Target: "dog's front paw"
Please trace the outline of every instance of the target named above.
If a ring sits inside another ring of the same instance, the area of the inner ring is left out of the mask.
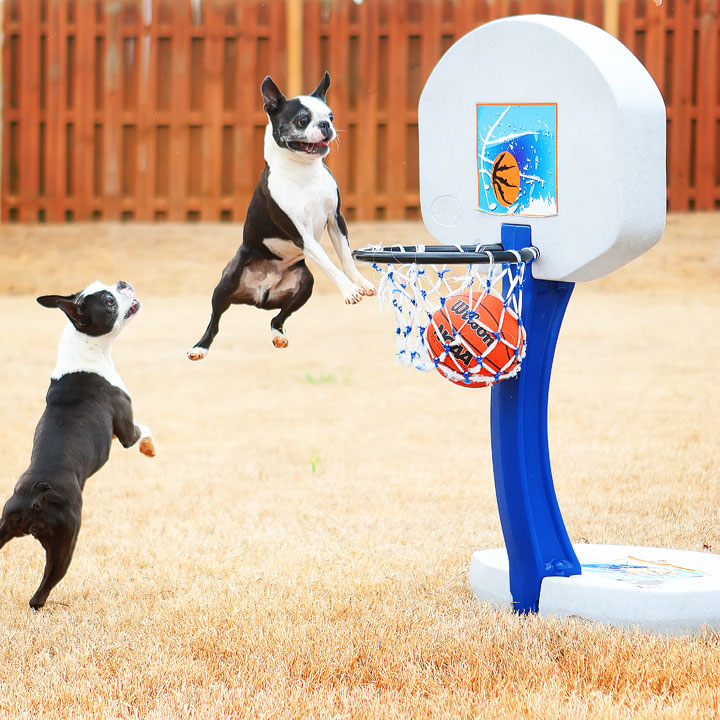
[[[343,292],[343,296],[346,304],[350,304],[350,305],[359,303],[361,301],[364,294],[362,290],[359,286],[355,285],[351,285],[348,289]]]
[[[197,361],[205,358],[208,353],[209,349],[196,346],[187,351],[187,357],[192,361]]]
[[[151,429],[145,425],[137,425],[137,428],[140,432],[139,450],[144,456],[153,457],[156,455],[156,449],[155,447]]]
[[[375,296],[377,291],[373,284],[369,281],[363,278],[362,279],[359,284],[361,293],[365,296]]]
[[[284,348],[288,347],[288,339],[284,334],[277,330],[273,330],[273,334],[272,341],[275,348]]]
[[[156,453],[156,450],[152,436],[148,436],[141,439],[139,445],[139,449],[142,454],[148,457],[155,457]]]

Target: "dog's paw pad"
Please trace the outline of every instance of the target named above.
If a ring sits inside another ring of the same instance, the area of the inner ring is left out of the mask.
[[[187,357],[192,361],[197,361],[205,358],[208,353],[208,349],[199,347],[194,347],[187,352]]]
[[[139,444],[139,449],[142,454],[149,457],[155,457],[156,453],[156,450],[152,436],[148,437],[142,438]]]
[[[273,337],[272,341],[275,348],[284,348],[288,347],[288,341],[287,337],[283,335],[278,334]]]

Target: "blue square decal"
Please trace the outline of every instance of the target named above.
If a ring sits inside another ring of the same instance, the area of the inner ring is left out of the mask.
[[[532,217],[545,217],[558,215],[557,178],[557,105],[553,103],[541,104],[477,104],[478,207],[481,211],[493,214]]]

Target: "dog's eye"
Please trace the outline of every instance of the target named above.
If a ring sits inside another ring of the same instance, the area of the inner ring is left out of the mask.
[[[302,128],[306,127],[309,123],[310,119],[309,116],[305,115],[300,115],[296,120],[296,124],[298,128]]]
[[[108,308],[112,308],[116,305],[116,301],[114,297],[112,296],[108,296],[106,300],[106,305]]]
[[[329,116],[330,123],[331,122],[335,121],[334,120],[334,115],[331,113]]]

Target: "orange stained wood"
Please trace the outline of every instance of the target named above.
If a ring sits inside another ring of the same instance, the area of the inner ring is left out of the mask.
[[[308,93],[328,68],[333,79],[328,96],[339,133],[327,162],[340,187],[344,210],[350,220],[419,218],[417,102],[425,80],[444,51],[461,36],[483,23],[512,13],[543,12],[572,16],[599,25],[612,21],[621,41],[644,63],[660,88],[667,106],[668,206],[671,210],[720,208],[720,0],[679,0],[661,3],[614,0],[609,5],[595,0],[471,0],[366,0],[360,5],[344,0],[213,0],[5,0],[4,11],[1,217],[3,221],[142,220],[241,221],[263,164],[262,143],[266,122],[258,86],[269,73],[284,90],[288,82]]]

